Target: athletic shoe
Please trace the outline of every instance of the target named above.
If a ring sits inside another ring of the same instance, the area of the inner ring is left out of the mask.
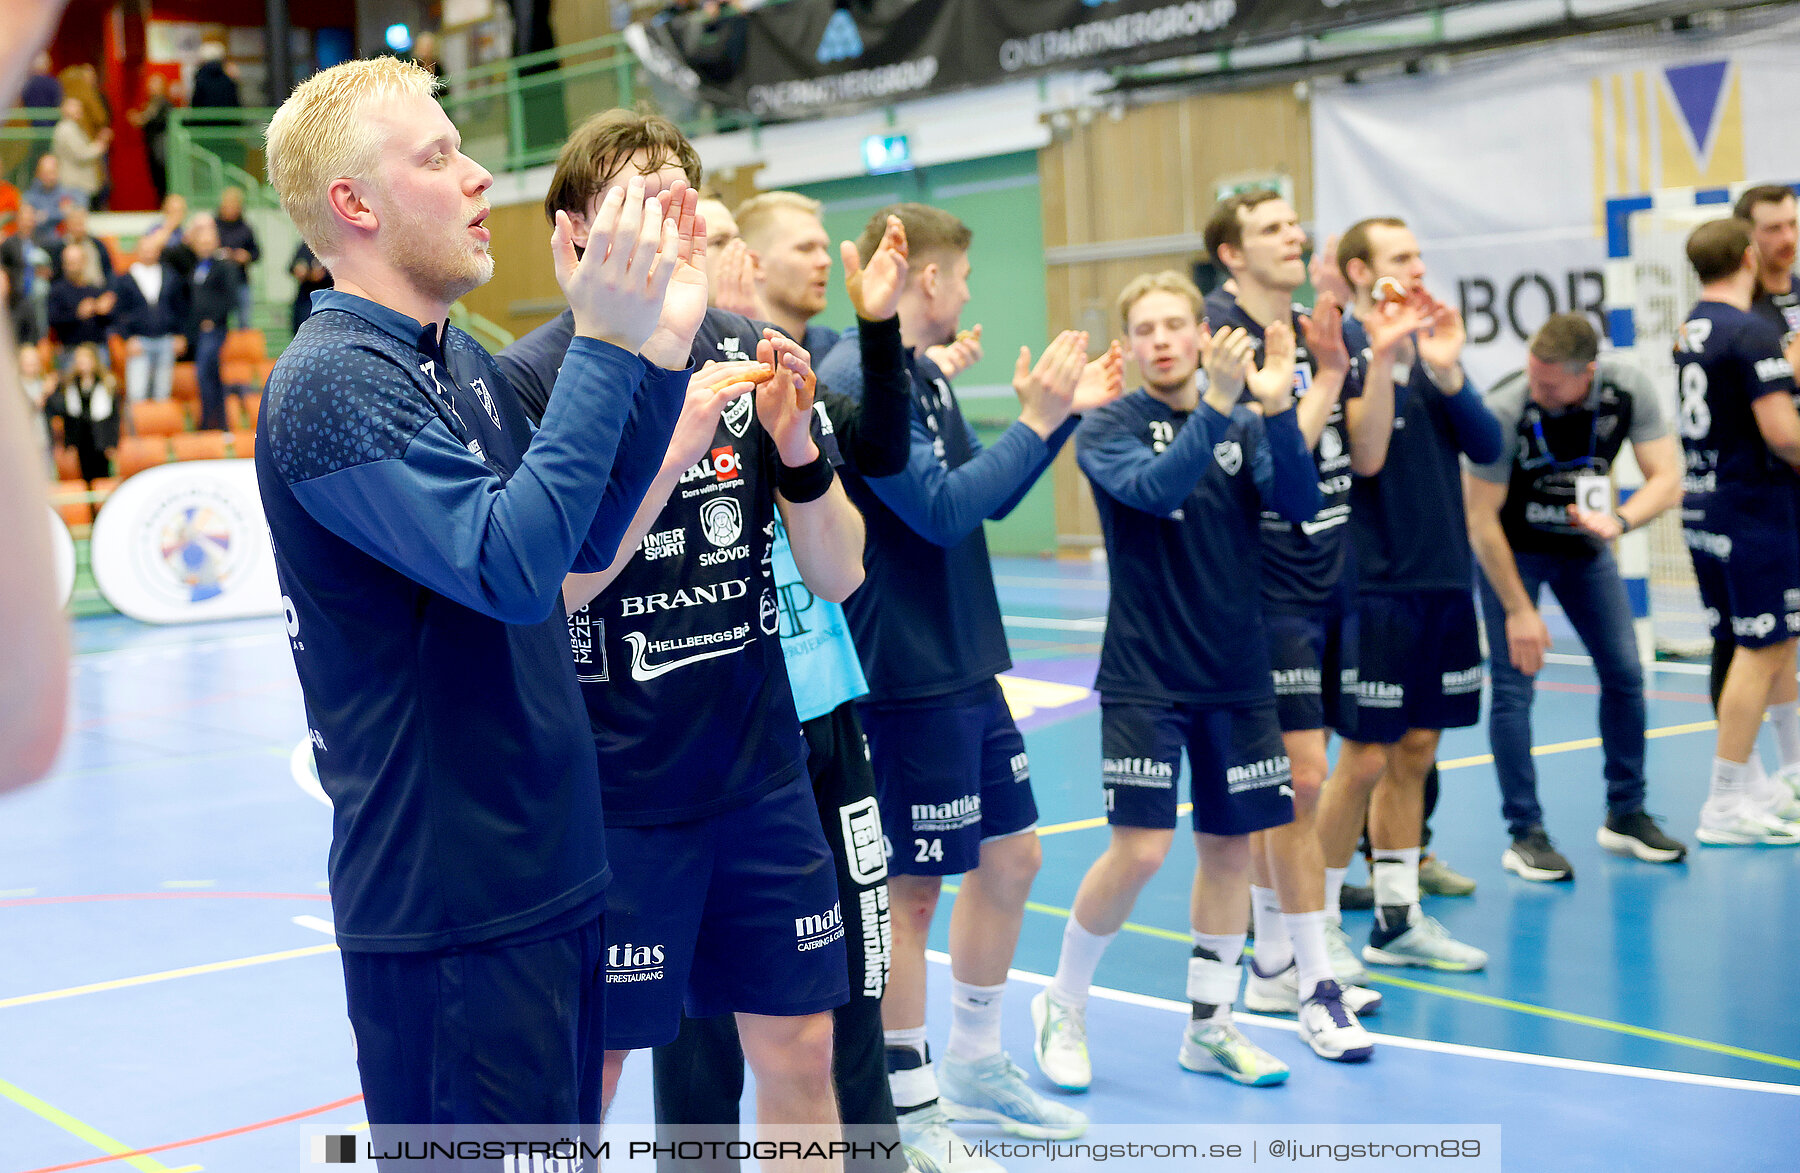
[[[1089,1122],[1086,1114],[1041,1095],[1026,1082],[1025,1073],[1002,1052],[974,1062],[948,1055],[939,1062],[937,1071],[941,1106],[950,1120],[993,1124],[1010,1133],[1027,1138],[1063,1140],[1076,1138],[1086,1132]]]
[[[1800,800],[1800,764],[1782,767],[1773,777],[1788,788],[1796,798]]]
[[[1777,819],[1790,822],[1800,820],[1800,800],[1784,782],[1763,772],[1759,763],[1749,783],[1749,799],[1755,806]]]
[[[1702,808],[1696,838],[1703,844],[1720,846],[1757,845],[1784,846],[1800,844],[1800,824],[1783,821],[1757,809],[1746,800],[1723,804],[1710,798]]]
[[[1328,919],[1326,926],[1326,938],[1327,952],[1334,978],[1342,987],[1359,986],[1366,982],[1368,977],[1367,971],[1358,957],[1342,924],[1332,922]]]
[[[918,1173],[1004,1173],[1004,1167],[978,1153],[970,1153],[968,1144],[951,1129],[942,1106],[933,1104],[898,1116],[898,1124],[905,1157]]]
[[[1455,871],[1434,855],[1428,855],[1421,859],[1419,867],[1419,883],[1421,892],[1426,895],[1445,897],[1457,897],[1471,895],[1477,887],[1476,881]]]
[[[1264,975],[1251,958],[1244,997],[1244,1009],[1260,1013],[1294,1014],[1300,1011],[1297,964],[1292,962],[1276,974]],[[1377,991],[1356,986],[1342,987],[1336,981],[1329,983],[1339,991],[1345,1006],[1358,1016],[1377,1014],[1382,1006],[1382,995]]]
[[[1299,1035],[1318,1055],[1325,1059],[1342,1062],[1364,1062],[1373,1054],[1373,1040],[1347,1004],[1346,993],[1334,982],[1326,981],[1318,984],[1313,993],[1300,1008],[1298,1019]]]
[[[1390,934],[1377,926],[1372,933],[1370,943],[1362,951],[1363,960],[1371,964],[1394,966],[1413,966],[1446,971],[1465,972],[1480,970],[1487,964],[1488,956],[1484,951],[1455,940],[1437,920],[1415,909],[1406,927]]]
[[[1284,1082],[1290,1073],[1287,1065],[1249,1041],[1231,1019],[1227,1016],[1198,1022],[1190,1020],[1185,1030],[1178,1060],[1183,1068],[1197,1073],[1220,1074],[1237,1083],[1249,1086],[1271,1086]]]
[[[1092,1075],[1086,1034],[1084,1010],[1068,1006],[1052,998],[1047,989],[1038,993],[1029,1003],[1035,1030],[1034,1056],[1041,1073],[1053,1084],[1064,1091],[1083,1092],[1089,1089]]]
[[[1340,886],[1340,909],[1347,911],[1369,911],[1374,907],[1373,886],[1345,883]]]
[[[1604,824],[1596,831],[1596,842],[1604,849],[1619,854],[1629,854],[1645,862],[1669,863],[1682,861],[1687,851],[1686,846],[1665,834],[1655,819],[1641,809],[1626,815],[1609,814]]]
[[[1525,879],[1536,882],[1568,881],[1573,879],[1573,870],[1567,859],[1555,849],[1549,837],[1541,826],[1532,826],[1524,834],[1516,836],[1502,858],[1503,867]]]

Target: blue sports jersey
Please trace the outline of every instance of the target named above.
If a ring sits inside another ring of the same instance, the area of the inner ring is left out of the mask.
[[[1784,349],[1800,331],[1800,274],[1791,274],[1788,289],[1779,294],[1759,291],[1752,304],[1751,311],[1762,317],[1777,329],[1780,334]]]
[[[772,565],[776,520],[774,478],[780,455],[755,414],[753,395],[744,395],[722,412],[708,455],[686,470],[639,549],[606,589],[568,619],[568,634],[602,771],[609,822],[620,827],[691,821],[747,804],[804,772],[806,754],[780,641],[780,608]],[[761,334],[748,320],[710,310],[694,341],[694,359],[740,356]],[[503,358],[536,364],[536,386],[548,381],[562,327],[554,320],[510,346]],[[814,417],[821,449],[836,464],[836,447],[821,411]]]
[[[617,451],[623,422],[636,399],[649,426],[671,431],[687,375],[658,371],[631,354],[591,339],[577,341],[558,381],[564,392],[535,436],[491,356],[459,329],[429,326],[348,293],[316,294],[315,310],[276,365],[265,388],[255,460],[320,779],[334,806],[330,882],[338,941],[345,950],[416,951],[493,941],[598,907],[607,880],[600,785],[566,643],[559,587],[569,568],[598,569],[609,560],[659,462]]]
[[[953,694],[986,681],[1011,665],[981,522],[1007,516],[1051,462],[1079,421],[1071,418],[1046,442],[1024,424],[1015,422],[989,450],[984,448],[963,416],[951,386],[928,358],[907,356],[911,380],[911,450],[905,470],[896,476],[866,478],[846,468],[846,487],[865,518],[865,583],[845,604],[874,703],[920,700]],[[847,332],[819,367],[820,381],[860,402],[865,382],[857,329]]]
[[[1362,394],[1362,351],[1353,349],[1343,388],[1313,451],[1321,500],[1316,516],[1290,519],[1269,508],[1263,512],[1262,595],[1268,606],[1281,610],[1310,610],[1332,600],[1344,576],[1347,523],[1350,513],[1351,453],[1343,403]],[[1207,300],[1208,325],[1215,333],[1234,326],[1244,328],[1253,339],[1256,362],[1262,363],[1264,330],[1229,293],[1217,289]],[[1295,398],[1302,398],[1311,388],[1315,371],[1300,319],[1306,308],[1294,305],[1291,324],[1296,338]]]
[[[1077,459],[1092,488],[1108,554],[1111,596],[1096,686],[1109,700],[1225,704],[1273,696],[1259,587],[1259,518],[1266,505],[1283,517],[1311,518],[1320,505],[1319,481],[1292,409],[1267,420],[1241,405],[1227,417],[1202,402],[1193,413],[1179,412],[1140,389],[1088,415],[1077,431]]]
[[[1764,395],[1796,392],[1794,372],[1781,350],[1781,334],[1767,318],[1719,302],[1700,301],[1677,332],[1676,349],[1678,402],[1677,419],[1686,457],[1684,514],[1716,506],[1750,514],[1771,490],[1791,491],[1799,483],[1793,470],[1769,450],[1754,417],[1753,403]]]
[[[1472,585],[1473,560],[1467,532],[1460,456],[1482,465],[1495,461],[1503,451],[1504,433],[1467,375],[1457,395],[1446,395],[1434,385],[1423,362],[1415,361],[1394,371],[1396,419],[1384,468],[1374,477],[1355,477],[1352,486],[1351,535],[1357,588],[1365,592],[1393,593],[1426,590],[1470,590]],[[1345,318],[1346,345],[1356,354],[1368,350],[1367,336],[1359,322]]]

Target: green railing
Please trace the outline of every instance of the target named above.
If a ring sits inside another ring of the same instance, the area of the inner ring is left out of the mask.
[[[11,112],[0,130],[0,177],[14,184],[22,192],[33,183],[37,158],[50,152],[53,125],[61,116],[59,110],[48,108],[33,109],[19,108]]]
[[[631,107],[649,96],[638,75],[636,58],[619,34],[610,35],[479,66],[446,77],[442,105],[463,136],[464,151],[494,172],[515,171],[553,161],[573,127],[595,112],[619,106]]]

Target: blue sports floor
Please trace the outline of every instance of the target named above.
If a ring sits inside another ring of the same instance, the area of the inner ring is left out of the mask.
[[[323,878],[330,812],[297,782],[289,759],[306,732],[292,666],[277,620],[163,630],[109,618],[80,621],[71,734],[53,777],[0,802],[0,1173],[130,1168],[144,1172],[306,1169],[309,1137],[352,1130],[363,1121]],[[1800,1014],[1795,1011],[1800,850],[1699,849],[1684,866],[1656,867],[1606,856],[1591,838],[1603,808],[1592,677],[1564,626],[1540,687],[1536,734],[1548,827],[1578,872],[1574,885],[1529,885],[1499,868],[1506,841],[1483,729],[1452,731],[1444,738],[1436,850],[1480,883],[1473,898],[1428,900],[1428,910],[1493,957],[1483,975],[1378,974],[1382,1043],[1370,1064],[1348,1068],[1315,1059],[1281,1020],[1247,1019],[1252,1036],[1293,1065],[1287,1086],[1259,1091],[1184,1072],[1173,1062],[1181,1028],[1192,846],[1185,836],[1102,965],[1090,1025],[1097,1082],[1080,1106],[1108,1126],[1368,1124],[1499,1125],[1506,1170],[1690,1170],[1770,1173],[1800,1169]],[[1047,855],[1020,946],[1007,1023],[1008,1049],[1030,1069],[1027,999],[1054,966],[1064,918],[1083,871],[1102,846],[1097,703],[1089,691],[1107,597],[1100,565],[1005,559],[995,565],[1018,666],[1007,685],[1031,752]],[[1649,679],[1651,809],[1690,842],[1712,749],[1704,676],[1658,671]],[[649,1119],[648,1063],[629,1063],[614,1120]],[[947,993],[934,991],[933,1031],[942,1032]]]

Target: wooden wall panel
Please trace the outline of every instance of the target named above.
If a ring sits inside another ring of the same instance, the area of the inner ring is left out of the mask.
[[[1309,111],[1288,87],[1234,93],[1195,96],[1129,109],[1116,119],[1103,113],[1062,133],[1039,156],[1046,262],[1047,319],[1050,329],[1087,329],[1096,341],[1120,335],[1112,307],[1118,291],[1136,275],[1169,267],[1187,274],[1204,255],[1198,239],[1213,206],[1217,184],[1250,174],[1281,173],[1292,178],[1301,219],[1310,218],[1312,181]],[[1053,466],[1059,547],[1068,552],[1085,551],[1098,543],[1099,530],[1090,490],[1067,452]],[[1103,255],[1080,260],[1057,252],[1081,245]],[[1136,385],[1140,375],[1130,366],[1127,385]]]
[[[565,305],[552,268],[549,248],[550,230],[539,201],[492,208],[488,223],[493,239],[492,250],[496,259],[494,279],[462,298],[463,305],[519,336],[559,314]]]

